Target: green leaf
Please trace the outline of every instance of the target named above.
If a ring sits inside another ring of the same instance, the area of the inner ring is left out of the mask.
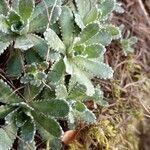
[[[138,41],[137,37],[133,36],[129,38],[129,42],[131,46],[137,43]]]
[[[28,33],[29,27],[29,22],[27,19],[27,22],[20,21],[15,23],[11,26],[11,31],[15,33],[20,35],[24,35]]]
[[[9,31],[9,25],[7,23],[6,17],[2,15],[0,15],[0,31],[5,32],[3,33],[8,33]]]
[[[83,53],[83,55],[87,56],[87,58],[97,58],[103,56],[106,50],[104,46],[100,44],[92,44],[94,45],[90,45],[86,47]]]
[[[69,99],[77,101],[83,101],[89,97],[86,95],[86,91],[85,87],[80,85],[80,84],[77,83],[77,81],[73,81],[73,78],[71,78],[69,83],[68,92],[68,98],[66,99]]]
[[[87,72],[85,72],[77,67],[73,62],[72,60],[67,58],[66,56],[64,59],[64,61],[66,69],[66,71],[67,73],[72,75],[72,78],[82,85],[84,85],[86,87],[87,91],[86,90],[87,95],[91,96],[92,95],[93,95],[95,91],[94,92],[94,87],[91,82],[86,73]]]
[[[83,52],[85,52],[85,45],[81,44],[83,45],[80,45],[73,47],[74,56],[81,55],[87,55]]]
[[[32,48],[24,52],[24,56],[26,61],[28,65],[34,63],[32,62],[38,63],[42,61],[42,59],[35,49]]]
[[[46,115],[48,115],[56,117],[64,117],[68,115],[69,111],[69,107],[68,103],[64,100],[60,100],[56,99],[54,100],[40,101],[34,102],[32,103],[32,107],[36,110],[45,114]]]
[[[88,14],[91,8],[91,4],[93,4],[88,0],[75,0],[77,8],[78,11],[82,18],[86,17],[84,16]]]
[[[33,48],[41,57],[42,58],[46,58],[48,49],[48,46],[45,40],[42,38],[34,34],[28,34],[27,36],[33,44],[34,45]]]
[[[122,3],[117,3],[119,2],[115,3],[114,10],[116,12],[121,14],[125,12],[125,10],[122,6]]]
[[[54,136],[56,137],[60,137],[62,134],[63,133],[61,128],[57,121],[56,121],[53,119],[49,117],[47,117],[43,115],[33,111],[32,114],[34,118],[34,120],[48,132]]]
[[[77,101],[74,105],[75,109],[80,112],[84,112],[86,110],[86,106],[81,102]]]
[[[50,141],[54,138],[57,138],[55,137],[45,130],[42,126],[38,125],[37,128],[38,132],[42,138],[43,141],[46,142]]]
[[[105,107],[108,105],[108,102],[104,100],[103,95],[103,91],[101,91],[99,87],[96,87],[95,89],[95,93],[91,98],[93,101],[94,102],[100,106]]]
[[[50,47],[51,48],[62,53],[64,53],[65,49],[65,46],[58,36],[53,30],[49,28],[49,30],[48,28],[44,34],[45,39]]]
[[[77,68],[75,68],[73,76],[73,79],[74,77],[76,81],[80,84],[85,86],[86,88],[86,93],[88,96],[92,96],[95,92],[94,90],[94,86],[93,85],[88,77],[88,76],[85,72],[80,70]]]
[[[28,149],[32,150],[36,150],[36,145],[35,141],[34,141],[30,143],[26,143],[22,141],[19,141],[18,144],[17,150],[28,150]]]
[[[74,14],[75,18],[75,22],[79,27],[79,28],[83,30],[85,27],[85,26],[81,17],[79,14],[76,13]]]
[[[57,0],[57,3],[56,0],[45,0],[45,3],[43,1],[42,1],[37,5],[40,7],[44,6],[43,7],[46,5],[44,4],[46,3],[47,6],[53,6],[55,3],[56,1],[56,5],[61,6],[62,4],[61,0]]]
[[[96,115],[95,117],[94,113],[91,112],[93,111],[88,110],[84,111],[81,115],[81,120],[85,121],[87,124],[91,124],[96,122]]]
[[[0,41],[4,42],[4,43],[8,42],[11,43],[14,39],[13,38],[13,34],[11,33],[7,34],[9,33],[5,33],[1,31],[0,32]]]
[[[6,42],[0,41],[0,55],[5,51],[10,44],[10,42]]]
[[[48,22],[49,22],[49,19],[47,13],[46,7],[43,3],[45,2],[43,2],[41,7],[41,5],[36,6],[35,11],[34,10],[33,14],[30,19],[30,23],[29,32],[44,32],[46,30]],[[58,20],[61,13],[61,9],[60,6],[56,6],[53,11],[50,23],[53,24]],[[54,6],[51,5],[46,6],[49,8],[48,9],[49,14],[51,14],[52,7]]]
[[[12,0],[11,3],[11,8],[17,12],[19,13],[19,7],[18,9],[19,4],[19,0]]]
[[[96,62],[86,58],[79,56],[78,57],[74,57],[73,63],[74,62],[81,70],[85,71],[90,74],[94,76],[95,77],[101,78],[103,79],[112,78],[113,74],[113,70],[107,65],[101,62]]]
[[[65,56],[63,60],[65,65],[65,69],[68,74],[73,74],[73,66],[71,60],[72,59],[70,59]]]
[[[125,55],[127,56],[128,53],[133,53],[134,51],[135,50],[131,47],[136,43],[137,43],[137,38],[133,36],[131,37],[126,39],[122,39],[121,41],[121,45]]]
[[[24,22],[21,18],[21,17],[16,11],[12,10],[10,10],[7,16],[7,20],[9,25],[12,32],[22,35],[22,34],[26,34],[28,32],[29,28],[29,20],[28,20]]]
[[[30,18],[31,15],[34,9],[35,5],[34,2],[35,4],[34,0],[19,0],[18,9],[19,7],[19,13],[23,20],[28,20],[26,19]]]
[[[0,128],[0,149],[2,150],[6,150],[11,149],[12,145],[13,145],[14,141],[16,138],[17,132],[15,128],[11,125],[8,125],[2,128]]]
[[[24,60],[21,60],[21,58],[17,52],[13,52],[11,57],[8,62],[6,67],[6,71],[8,75],[13,77],[17,77],[21,76],[23,70],[23,66],[22,65],[24,64],[22,64]],[[17,70],[16,68],[17,66]]]
[[[31,40],[28,35],[24,35],[22,36],[18,36],[20,37],[16,38],[14,48],[23,50],[27,50],[34,46],[33,42]]]
[[[65,6],[63,7],[62,8],[62,12],[60,18],[60,24],[62,36],[63,42],[66,46],[67,47],[71,46],[70,45],[73,41],[74,24],[73,19],[73,15],[71,9],[66,6]]]
[[[82,30],[78,38],[76,43],[75,44],[75,45],[79,45],[82,44],[87,41],[91,38],[97,33],[98,33],[99,29],[99,24],[97,23],[93,23],[88,25],[83,29],[83,32]]]
[[[105,28],[108,33],[112,36],[112,39],[117,39],[121,37],[121,32],[119,28],[114,26],[115,25],[107,25]]]
[[[24,93],[24,95],[27,100],[31,101],[37,97],[41,92],[43,89],[43,85],[42,85],[38,87],[28,84],[25,86]]]
[[[12,10],[10,10],[7,16],[7,19],[8,23],[10,26],[14,24],[18,24],[21,20],[21,18],[16,11]]]
[[[25,141],[23,142],[32,143],[33,142],[35,133],[36,131],[35,125],[33,121],[34,120],[28,119],[25,123],[21,128],[21,133],[20,137]]]
[[[7,0],[1,0],[0,5],[0,14],[7,15],[8,9],[9,11],[9,7],[7,3],[9,3],[5,1]]]
[[[0,91],[0,102],[5,103],[11,104],[12,103],[16,103],[22,101],[22,100],[15,95],[15,92],[14,94],[12,90],[4,81],[0,80],[0,88],[1,86]]]
[[[112,14],[113,9],[114,11],[115,1],[113,0],[104,0],[100,6],[101,14],[102,12],[101,19],[105,19],[111,12]]]
[[[4,105],[6,106],[3,105],[1,106],[0,107],[0,118],[4,118],[15,109],[15,107],[11,107]]]
[[[84,24],[86,25],[93,22],[98,18],[98,14],[99,14],[97,6],[92,7],[91,9],[86,15],[83,20]]]
[[[57,100],[58,99],[66,99],[68,95],[67,90],[65,85],[61,84],[60,84],[56,86],[56,90],[55,91]]]
[[[60,81],[63,76],[65,73],[65,67],[64,63],[62,59],[58,60],[60,61],[54,63],[54,64],[51,68],[51,70],[48,74],[48,80],[47,78],[48,82],[55,82],[53,83]]]
[[[87,45],[96,44],[101,44],[105,46],[109,45],[111,43],[112,39],[111,35],[105,30],[107,29],[102,29],[104,28],[100,29],[101,30],[90,39],[87,41],[86,42]]]
[[[18,128],[22,127],[27,121],[28,117],[24,112],[21,112],[23,111],[19,109],[19,111],[17,111],[17,115],[15,117],[15,123]]]

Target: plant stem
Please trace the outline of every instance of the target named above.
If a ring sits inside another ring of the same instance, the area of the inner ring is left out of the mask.
[[[49,144],[49,140],[47,140],[46,145],[46,150],[50,150]]]

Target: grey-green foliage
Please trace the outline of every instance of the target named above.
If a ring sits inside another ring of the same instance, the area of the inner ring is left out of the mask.
[[[27,1],[19,0],[13,0],[11,6],[6,4],[7,2],[4,0],[0,3],[0,12],[1,10],[0,19],[0,32],[1,36],[0,41],[0,54],[1,54],[6,50],[8,46],[12,46],[14,41],[14,47],[15,49],[19,49],[21,52],[19,53],[17,57],[11,59],[9,64],[9,62],[8,61],[7,68],[7,73],[12,76],[21,76],[22,70],[23,72],[23,67],[20,60],[18,60],[20,55],[22,55],[20,53],[25,51],[29,49],[32,49],[36,52],[31,54],[35,56],[37,52],[41,57],[46,57],[46,53],[48,49],[48,47],[46,43],[40,36],[34,34],[36,33],[40,33],[45,30],[48,22],[48,17],[46,16],[50,13],[52,13],[51,20],[51,24],[55,23],[58,19],[60,15],[61,11],[61,3],[59,2],[55,5],[53,10],[54,1],[48,1],[42,2],[35,6],[35,4],[34,0],[25,0]],[[18,68],[18,71],[15,75],[14,71],[15,72],[14,66],[18,66],[19,64],[21,67]],[[13,49],[11,53],[15,53]],[[13,64],[11,63],[13,60]]]
[[[133,36],[129,37],[128,37],[121,40],[121,45],[125,55],[127,56],[129,53],[133,53],[134,52],[134,48],[132,46],[137,43],[138,40],[137,37]]]
[[[125,56],[127,56],[129,54],[134,53],[134,47],[133,49],[134,43],[135,45],[138,41],[137,37],[135,36],[131,36],[131,34],[129,30],[125,32],[125,35],[124,39],[123,37],[120,39],[121,47],[123,50]],[[125,27],[122,23],[122,25],[119,26],[121,27],[119,27],[122,32],[124,33],[125,29]]]
[[[103,107],[107,105],[107,103],[103,98],[103,93],[98,85],[96,88],[90,80],[95,77],[102,79],[109,79],[113,77],[113,70],[108,64],[104,63],[104,55],[106,50],[105,46],[109,45],[113,39],[119,39],[121,36],[119,28],[110,23],[110,18],[114,10],[121,10],[120,4],[118,4],[113,0],[75,0],[75,4],[71,1],[66,2],[59,0],[44,0],[35,5],[34,0],[12,0],[12,4],[10,5],[4,0],[0,4],[0,54],[3,54],[5,50],[9,51],[10,55],[5,68],[7,76],[18,80],[20,84],[20,88],[16,89],[12,84],[14,82],[8,82],[9,84],[0,79],[0,118],[5,118],[6,123],[0,130],[0,137],[4,137],[4,139],[0,139],[0,148],[4,150],[10,149],[17,135],[18,131],[20,131],[18,135],[22,140],[19,140],[18,145],[18,149],[36,149],[34,140],[35,132],[37,129],[44,141],[56,141],[62,136],[63,132],[58,120],[66,120],[69,126],[73,127],[81,121],[88,124],[96,122],[96,116],[92,111],[87,108],[86,103],[88,100],[92,100],[95,107],[99,105]]]
[[[26,146],[33,142],[35,133],[36,131],[36,126],[39,125],[45,130],[49,133],[55,137],[59,137],[61,136],[63,132],[59,124],[56,119],[63,118],[65,118],[69,112],[70,107],[67,102],[67,101],[59,99],[55,99],[51,100],[51,99],[36,101],[38,100],[31,101],[29,97],[27,98],[29,99],[22,98],[16,95],[15,92],[13,93],[10,88],[4,81],[0,80],[1,92],[1,97],[0,102],[2,102],[0,113],[0,119],[5,118],[8,125],[4,126],[4,129],[2,128],[0,133],[2,138],[3,136],[4,138],[5,139],[0,139],[0,143],[4,140],[6,141],[1,145],[0,146],[5,150],[11,147],[11,145],[15,139],[17,134],[17,130],[21,130],[20,138],[26,143]],[[7,133],[12,134],[11,131],[7,130],[7,126],[12,125],[12,123],[15,127],[15,133],[13,133],[14,138],[13,139],[8,136],[7,137]]]

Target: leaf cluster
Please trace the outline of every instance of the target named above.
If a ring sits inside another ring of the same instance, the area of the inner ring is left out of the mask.
[[[121,6],[113,0],[78,0],[65,2],[60,0],[44,0],[35,5],[35,0],[12,0],[11,5],[5,0],[1,0],[0,7],[0,55],[7,51],[11,54],[5,69],[7,74],[12,80],[17,79],[20,83],[20,87],[24,90],[12,89],[13,86],[8,84],[1,79],[0,82],[0,103],[3,103],[0,107],[0,118],[5,118],[5,125],[0,128],[0,135],[5,138],[0,140],[0,148],[4,150],[10,149],[17,136],[21,139],[18,148],[21,149],[36,149],[34,139],[34,137],[37,129],[44,140],[48,141],[58,139],[62,136],[63,132],[62,128],[59,123],[60,120],[67,121],[70,128],[75,128],[81,121],[88,124],[96,122],[96,118],[94,113],[88,109],[85,103],[88,100],[92,100],[95,106],[106,106],[107,102],[103,100],[103,93],[99,86],[94,86],[90,80],[95,77],[102,79],[109,79],[113,77],[113,70],[108,64],[104,63],[104,55],[106,50],[105,46],[109,45],[113,39],[119,39],[121,35],[119,28],[110,23],[110,19],[113,11],[123,12]]]

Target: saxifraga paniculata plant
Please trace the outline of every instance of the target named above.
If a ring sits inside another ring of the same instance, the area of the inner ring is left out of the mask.
[[[104,61],[105,46],[109,45],[113,39],[117,39],[121,38],[121,34],[119,28],[111,24],[110,21],[113,11],[123,12],[121,5],[113,0],[77,0],[73,1],[55,0],[43,0],[36,5],[34,0],[12,0],[10,4],[5,0],[1,0],[0,5],[0,55],[6,52],[10,52],[10,57],[4,69],[6,76],[13,80],[18,80],[21,88],[15,89],[11,82],[8,82],[5,77],[1,77],[0,84],[0,118],[5,120],[5,124],[0,127],[0,149],[7,150],[11,148],[16,138],[18,138],[18,149],[25,150],[29,149],[36,150],[36,145],[34,138],[37,131],[45,142],[53,144],[52,149],[58,149],[59,138],[63,135],[63,130],[59,123],[62,120],[67,122],[70,129],[75,127],[80,121],[89,124],[96,123],[96,118],[93,112],[87,108],[85,104],[86,100],[93,100],[94,105],[106,106],[107,102],[103,100],[103,93],[98,85],[95,88],[90,79],[95,77],[103,79],[110,79],[113,75],[113,71]]]

